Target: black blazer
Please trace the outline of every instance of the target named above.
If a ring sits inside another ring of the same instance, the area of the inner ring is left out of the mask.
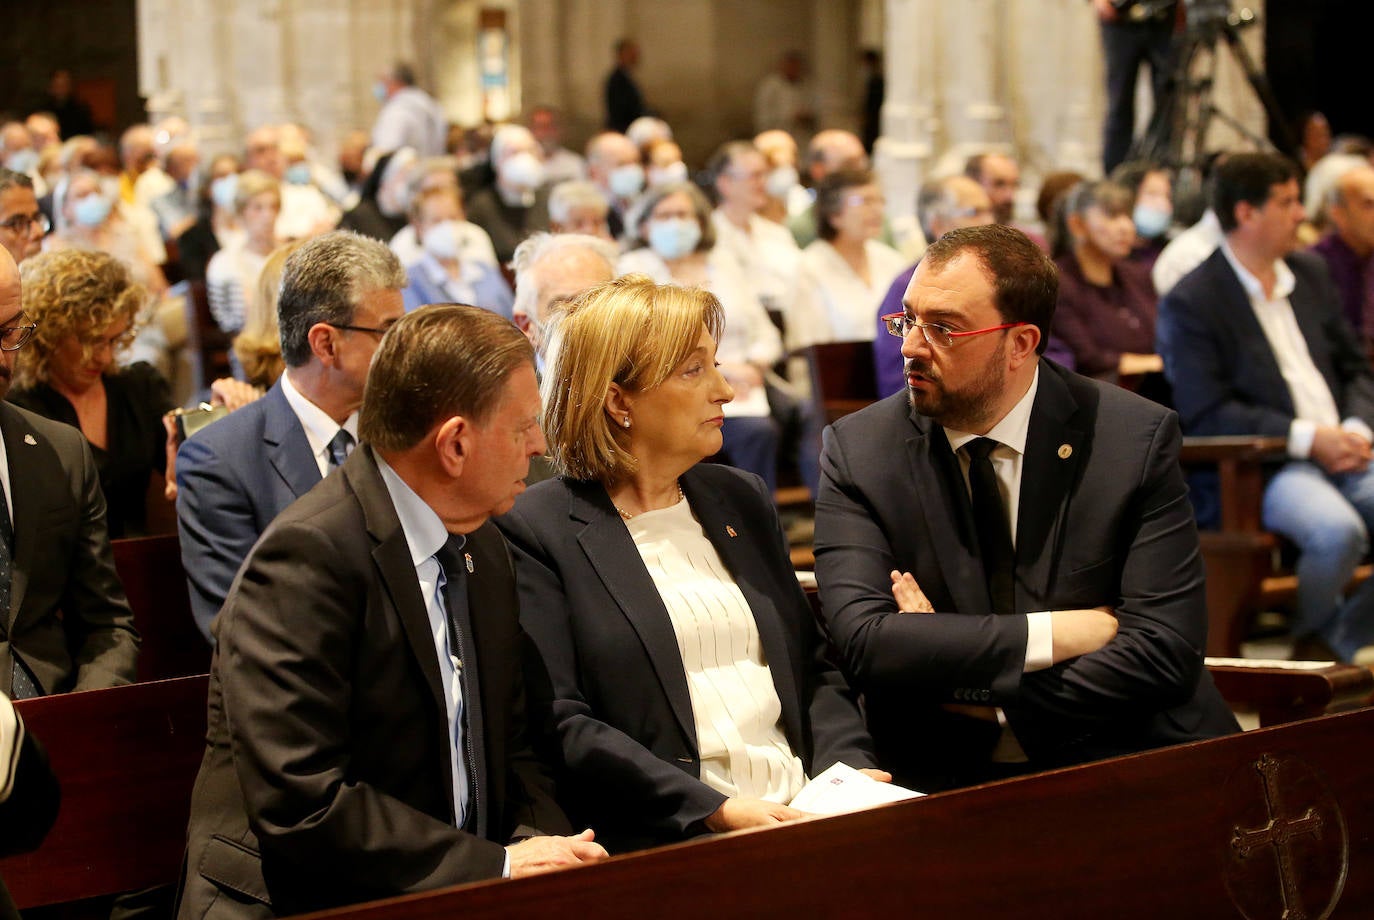
[[[601,484],[560,478],[532,486],[497,523],[511,543],[519,577],[522,623],[541,653],[553,686],[552,724],[562,750],[561,800],[575,818],[596,828],[599,840],[618,850],[673,841],[705,831],[703,822],[726,798],[701,782],[695,724],[686,676],[666,608],[626,528]],[[840,761],[859,768],[876,765],[852,694],[826,656],[826,645],[794,574],[770,495],[758,477],[721,465],[700,464],[681,476],[681,485],[692,510],[752,609],[781,708],[784,733],[811,776]]]
[[[1184,432],[1191,435],[1251,434],[1286,437],[1295,414],[1291,396],[1245,291],[1220,248],[1199,267],[1179,282],[1161,301],[1157,322],[1157,348],[1164,360]],[[1355,416],[1374,427],[1374,376],[1355,335],[1342,315],[1340,298],[1320,257],[1310,253],[1295,253],[1286,260],[1295,275],[1295,287],[1289,300],[1312,360],[1330,388],[1342,418]]]
[[[912,410],[903,392],[838,421],[825,432],[815,538],[817,575],[824,616],[852,686],[863,694],[880,761],[904,782],[925,790],[964,785],[979,777],[998,735],[997,725],[946,712],[940,703],[1000,705],[1034,768],[1048,768],[1239,730],[1202,664],[1208,622],[1196,526],[1178,465],[1180,434],[1175,413],[1114,386],[1097,383],[1042,360],[1022,468],[1014,583],[1015,613],[1110,605],[1119,619],[1119,635],[1103,649],[1038,672],[1023,673],[1027,630],[1025,616],[992,613],[966,487],[942,427]],[[899,614],[891,594],[889,571],[911,571],[938,613]]]
[[[502,844],[536,832],[570,833],[566,820],[552,800],[552,784],[527,743],[521,661],[525,641],[516,616],[514,573],[505,543],[490,524],[468,535],[467,548],[475,565],[468,581],[486,759],[476,772],[487,781],[472,799],[489,831],[486,840],[455,827],[448,725],[436,651],[407,540],[371,450],[363,444],[340,469],[274,520],[246,562],[215,624],[218,642],[211,669],[207,749],[193,793],[187,857],[178,914],[181,918],[281,916],[499,876],[506,858]]]

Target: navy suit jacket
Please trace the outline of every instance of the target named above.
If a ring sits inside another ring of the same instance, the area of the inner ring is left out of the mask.
[[[1220,248],[1172,289],[1160,303],[1157,322],[1157,348],[1162,356],[1184,432],[1190,435],[1250,434],[1287,437],[1295,413],[1291,395],[1245,291]],[[1313,362],[1331,389],[1342,419],[1354,416],[1374,427],[1374,375],[1354,333],[1342,315],[1340,298],[1323,262],[1312,253],[1295,253],[1286,260],[1297,281],[1289,300]]]
[[[1013,612],[992,612],[967,489],[942,426],[912,410],[903,392],[840,420],[825,431],[815,536],[816,566],[824,617],[853,687],[863,693],[879,761],[902,781],[926,790],[967,784],[983,774],[998,734],[997,724],[947,712],[944,702],[1001,706],[1034,769],[1060,766],[1239,730],[1202,664],[1208,623],[1198,538],[1178,460],[1180,436],[1176,414],[1156,404],[1042,361],[1023,462],[1016,548]],[[1120,632],[1105,648],[1044,670],[1024,674],[1028,612],[1100,606],[1114,607]],[[938,613],[899,614],[890,590],[890,570],[911,572]]]
[[[573,817],[596,828],[599,841],[618,850],[674,841],[706,831],[703,822],[726,798],[700,781],[700,761],[687,679],[668,612],[635,544],[601,484],[560,478],[537,483],[518,499],[514,510],[496,521],[512,545],[519,580],[522,624],[537,645],[553,685],[552,727],[561,745],[560,799]],[[825,643],[793,571],[769,492],[758,477],[722,465],[700,464],[681,476],[681,486],[693,511],[751,609],[781,707],[784,734],[811,776],[840,761],[860,769],[876,765],[854,696],[827,657]]]
[[[225,600],[238,569],[267,525],[283,510],[322,479],[304,430],[277,382],[264,397],[207,426],[184,443],[178,452],[176,469],[178,488],[177,507],[182,558],[187,577],[193,614],[202,633],[213,642],[209,626]]]

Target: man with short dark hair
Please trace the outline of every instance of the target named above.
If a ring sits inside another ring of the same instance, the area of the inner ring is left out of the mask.
[[[212,642],[211,625],[245,556],[273,518],[340,464],[358,438],[358,412],[371,359],[383,332],[403,314],[404,270],[385,244],[340,230],[309,241],[288,258],[283,273],[278,309],[285,373],[263,398],[204,428],[180,447],[177,459],[177,505],[182,556],[197,625]]]
[[[1285,437],[1289,460],[1268,479],[1263,498],[1262,523],[1299,545],[1297,613],[1293,626],[1297,656],[1351,661],[1360,648],[1374,643],[1374,580],[1346,596],[1344,592],[1355,567],[1369,550],[1369,530],[1374,524],[1374,472],[1370,466],[1374,424],[1374,372],[1342,314],[1339,297],[1324,264],[1315,254],[1293,252],[1304,215],[1296,164],[1277,154],[1234,154],[1217,168],[1212,204],[1225,237],[1219,249],[1169,291],[1159,306],[1157,341],[1185,432],[1196,435],[1256,435]]]
[[[1199,542],[1178,461],[1181,434],[1173,411],[1041,360],[1058,292],[1056,268],[1022,232],[996,225],[952,230],[928,248],[910,284],[895,329],[903,333],[908,389],[841,420],[826,431],[815,533],[816,571],[826,623],[852,687],[863,693],[879,760],[903,784],[939,790],[1238,730],[1203,666],[1207,616]]]
[[[552,797],[552,783],[529,745],[514,571],[508,547],[488,518],[511,509],[529,460],[544,450],[531,346],[512,324],[478,307],[430,306],[398,321],[378,347],[359,424],[366,443],[342,467],[279,517],[256,545],[224,606],[210,679],[207,753],[194,789],[180,917],[191,918],[283,916],[490,878],[519,877],[605,858],[590,829],[575,836],[540,836],[571,831]]]

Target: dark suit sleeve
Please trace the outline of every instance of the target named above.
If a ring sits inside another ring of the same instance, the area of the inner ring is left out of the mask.
[[[197,627],[212,644],[211,624],[223,604],[239,568],[260,534],[246,487],[233,464],[220,457],[214,446],[204,438],[193,437],[181,445],[177,455],[176,472],[178,491],[176,502],[181,556],[187,580],[192,611]]]
[[[874,503],[883,501],[883,496],[866,496],[852,476],[842,440],[833,426],[825,430],[821,464],[821,485],[816,507],[816,571],[826,626],[842,657],[843,668],[858,691],[918,695],[936,701],[954,701],[959,688],[988,687],[999,696],[1010,697],[1016,692],[1024,666],[1027,630],[1025,617],[960,613],[900,614],[890,591],[890,572],[900,566]],[[929,547],[907,547],[917,552],[930,552]]]
[[[76,492],[79,522],[65,591],[59,603],[76,670],[75,690],[100,689],[130,683],[137,679],[138,635],[133,624],[133,617],[114,566],[106,522],[106,505],[94,459],[85,438],[77,433],[73,449],[78,452],[71,476]]]
[[[1223,346],[1223,338],[1231,336],[1233,331],[1220,328],[1222,322],[1217,304],[1211,301],[1201,303],[1200,290],[1212,287],[1198,283],[1200,278],[1212,276],[1205,264],[1184,282],[1176,286],[1161,300],[1156,327],[1157,349],[1162,358],[1183,428],[1191,435],[1251,434],[1282,437],[1288,437],[1292,415],[1269,406],[1243,400],[1236,391],[1233,381],[1237,378],[1236,360],[1245,360]],[[1225,298],[1225,292],[1214,292],[1214,298]]]
[[[219,628],[219,666],[231,752],[250,821],[265,861],[294,876],[298,885],[329,878],[365,879],[367,891],[405,893],[501,875],[504,847],[454,828],[355,777],[350,768],[354,697],[366,694],[354,670],[357,642],[365,635],[360,607],[380,603],[381,584],[367,576],[372,559],[310,524],[299,522],[268,530],[234,590]]]
[[[1203,571],[1195,523],[1178,460],[1181,437],[1175,413],[1163,413],[1151,439],[1141,481],[1126,513],[1130,543],[1124,550],[1118,597],[1101,599],[1113,608],[1119,623],[1118,635],[1102,649],[1047,670],[1024,675],[1019,702],[1034,704],[1038,717],[1052,719],[1046,727],[1072,730],[1072,726],[1170,709],[1188,702],[1196,692],[1202,667],[1208,622]]]
[[[565,594],[555,561],[517,509],[503,516],[500,523],[514,551],[519,585],[522,623],[539,651],[550,680],[553,698],[551,713],[552,729],[558,738],[564,767],[580,790],[592,800],[613,802],[615,811],[635,814],[645,827],[682,837],[704,830],[702,822],[719,808],[727,797],[659,757],[624,732],[598,719],[594,707],[583,695],[573,631],[569,621],[576,615]]]

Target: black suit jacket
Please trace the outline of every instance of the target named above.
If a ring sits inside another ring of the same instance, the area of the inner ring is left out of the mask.
[[[504,842],[541,831],[568,833],[566,818],[553,802],[551,784],[526,743],[522,657],[525,640],[517,620],[514,574],[506,544],[489,523],[467,536],[474,572],[468,579],[485,743],[487,788],[479,788],[473,802],[484,811],[489,840],[454,827],[449,734],[436,651],[405,534],[370,448],[364,445],[341,468],[277,518],[249,557],[216,623],[218,643],[211,671],[207,751],[194,789],[180,918],[284,915],[499,876],[505,861]]]
[[[511,542],[519,575],[522,623],[541,653],[553,686],[552,724],[561,745],[560,795],[572,815],[596,828],[599,840],[618,850],[678,840],[705,831],[703,822],[726,798],[700,781],[700,763],[687,678],[665,605],[626,527],[601,484],[558,478],[531,487],[497,523]],[[783,730],[811,776],[839,761],[858,768],[876,765],[853,695],[826,656],[825,643],[794,574],[770,496],[759,478],[722,465],[700,464],[681,477],[681,485],[693,511],[752,610],[781,707]]]
[[[90,447],[78,429],[42,417],[8,403],[0,402],[0,435],[4,438],[10,478],[8,495],[14,530],[10,610],[0,611],[0,692],[11,693],[12,657],[17,652],[46,693],[105,688],[135,681],[138,639],[128,604],[114,567],[105,521],[106,507]]]
[[[946,712],[940,703],[1000,705],[1034,769],[1062,765],[1239,730],[1202,664],[1208,622],[1197,533],[1177,459],[1181,440],[1175,413],[1123,390],[1083,378],[1042,360],[1023,461],[1016,545],[1014,613],[1110,605],[1119,619],[1119,635],[1103,649],[1038,672],[1025,673],[1026,617],[992,612],[966,487],[942,427],[913,411],[902,392],[839,421],[825,432],[816,523],[816,568],[824,616],[853,686],[863,693],[880,761],[902,780],[926,790],[968,784],[986,764],[998,733],[997,725]],[[899,614],[891,594],[889,571],[911,571],[938,613]]]
[[[1191,435],[1251,434],[1286,437],[1295,414],[1291,395],[1245,291],[1220,248],[1199,267],[1179,282],[1161,301],[1157,322],[1157,345],[1164,362],[1184,431]],[[1297,252],[1286,259],[1296,278],[1289,300],[1310,356],[1330,388],[1342,418],[1357,417],[1374,427],[1374,375],[1353,331],[1343,317],[1339,296],[1319,255]]]

